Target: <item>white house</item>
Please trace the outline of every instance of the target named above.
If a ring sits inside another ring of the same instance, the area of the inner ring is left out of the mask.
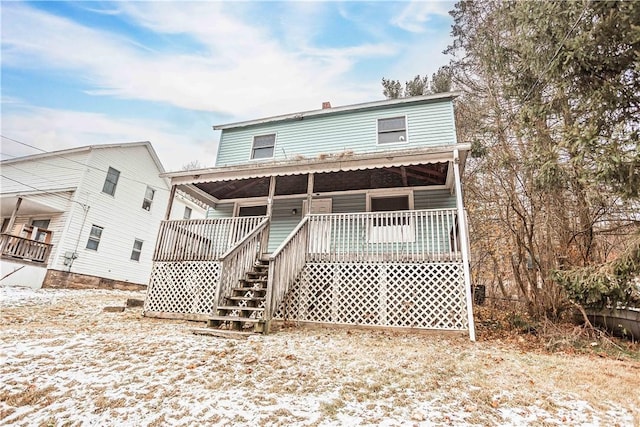
[[[180,190],[212,206],[207,221],[162,221],[145,308],[145,315],[206,320],[210,326],[265,331],[272,320],[285,319],[300,322],[467,331],[474,338],[466,222],[462,196],[461,172],[471,144],[457,142],[453,105],[455,92],[334,107],[326,102],[321,109],[216,126],[222,132],[215,168],[168,173],[173,191]]]
[[[152,255],[160,222],[166,215],[170,191],[167,179],[158,176],[165,171],[150,142],[129,143],[87,146],[0,161],[1,176],[0,202],[2,222],[0,242],[1,262],[0,285],[17,285],[61,287],[73,286],[133,288],[147,284],[152,264]],[[187,197],[178,193],[173,204],[176,217],[182,219],[187,209],[192,210],[192,218],[205,218],[205,210]]]

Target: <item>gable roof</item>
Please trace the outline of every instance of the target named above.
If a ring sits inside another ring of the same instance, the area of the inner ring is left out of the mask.
[[[462,92],[445,92],[435,94],[384,100],[323,109],[314,110],[269,117],[260,119],[217,125],[213,126],[213,130],[221,130],[253,126],[276,122],[302,120],[307,117],[314,117],[343,114],[357,111],[381,109],[401,105],[421,104],[451,100],[459,96]]]
[[[42,153],[8,159],[0,161],[0,164],[8,164],[27,161],[43,159],[88,151],[100,149],[119,148],[130,148],[142,146],[146,148],[157,167],[160,173],[164,173],[165,170],[153,147],[149,141],[141,141],[139,142],[120,143],[106,144],[90,145]]]

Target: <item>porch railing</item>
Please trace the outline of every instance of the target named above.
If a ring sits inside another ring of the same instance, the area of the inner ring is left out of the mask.
[[[215,261],[237,243],[264,220],[263,215],[254,217],[240,217],[190,220],[169,220],[161,222],[153,260],[165,262],[176,261]]]
[[[46,243],[18,236],[2,233],[0,236],[0,252],[2,256],[17,258],[46,264],[53,245]]]
[[[269,273],[268,285],[266,297],[265,319],[271,319],[277,308],[284,299],[290,286],[305,265],[309,244],[309,218],[307,215],[298,225],[270,257]]]
[[[251,232],[247,234],[235,245],[219,258],[221,265],[221,273],[219,285],[216,290],[216,294],[212,313],[215,314],[218,306],[224,305],[224,298],[230,295],[232,287],[240,280],[251,267],[256,260],[262,245],[265,240],[265,234],[268,228],[269,222],[269,218],[264,218]]]
[[[456,209],[404,211],[309,215],[309,242],[307,260],[311,262],[393,262],[416,261],[461,261],[460,243],[458,233]]]

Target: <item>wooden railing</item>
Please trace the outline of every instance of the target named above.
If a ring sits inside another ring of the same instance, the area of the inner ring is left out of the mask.
[[[161,222],[153,260],[158,261],[212,261],[216,260],[261,223],[265,217],[259,216],[255,217],[242,217],[207,219],[189,220],[170,220]]]
[[[269,223],[268,218],[264,218],[256,227],[247,234],[235,245],[219,258],[221,269],[220,281],[216,291],[212,313],[215,314],[218,306],[224,305],[224,297],[231,295],[231,290],[251,267],[259,255]]]
[[[426,210],[333,214],[319,214],[309,215],[309,239],[307,261],[314,262],[393,262],[416,261],[461,261],[461,256],[457,222],[457,209],[440,209],[438,210]]]
[[[267,294],[266,293],[265,319],[270,320],[280,304],[284,299],[289,288],[306,263],[309,243],[309,218],[307,215],[298,225],[278,248],[271,254],[270,259]]]
[[[53,245],[46,243],[18,236],[2,233],[0,236],[0,252],[2,256],[17,258],[46,264]]]

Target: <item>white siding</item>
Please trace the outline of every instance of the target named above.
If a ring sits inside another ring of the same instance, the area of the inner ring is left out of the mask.
[[[180,220],[184,218],[185,207],[189,207],[192,210],[190,219],[202,219],[206,218],[207,214],[206,210],[197,204],[177,194],[173,201],[169,219],[174,220]]]
[[[152,257],[160,221],[163,219],[168,201],[169,193],[167,182],[159,176],[159,171],[145,146],[121,147],[97,148],[93,150],[89,159],[89,167],[77,191],[76,198],[79,203],[73,204],[65,237],[57,249],[54,269],[67,270],[63,263],[65,252],[77,252],[78,257],[73,264],[71,272],[87,274],[117,280],[146,284],[151,271]],[[114,196],[101,192],[109,166],[117,169],[120,173]],[[104,228],[97,251],[86,249],[86,245],[93,224]],[[141,208],[147,186],[156,190],[150,211]],[[136,239],[144,241],[139,262],[130,259],[133,244]],[[89,207],[85,217],[85,212],[79,202]]]
[[[0,177],[0,190],[2,194],[41,191],[48,191],[76,187],[87,168],[85,164],[90,151],[75,153],[70,153],[60,156],[51,156],[38,159],[7,161],[1,162],[2,175],[12,178]]]

